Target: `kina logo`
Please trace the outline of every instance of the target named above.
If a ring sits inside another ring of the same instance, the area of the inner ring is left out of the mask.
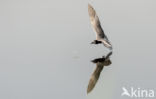
[[[122,87],[122,91],[121,96],[125,96],[133,98],[154,98],[155,96],[155,91],[151,89],[144,89],[138,88],[130,87],[130,90],[129,90],[124,87]]]

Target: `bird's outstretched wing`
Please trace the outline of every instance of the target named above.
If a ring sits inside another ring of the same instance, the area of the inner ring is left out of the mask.
[[[99,78],[101,72],[103,68],[103,65],[99,64],[96,64],[96,68],[91,76],[88,86],[87,93],[91,92],[92,90],[95,86]]]
[[[110,48],[111,46],[111,45],[106,35],[105,35],[100,23],[100,22],[95,10],[94,9],[89,3],[88,6],[88,11],[90,18],[91,23],[93,28],[96,33],[96,38],[97,40],[101,40],[104,44],[106,47]]]
[[[105,36],[102,28],[98,17],[93,7],[89,4],[88,5],[88,11],[90,18],[90,20],[94,30],[95,30],[97,39],[102,38],[104,38]],[[106,37],[106,38],[107,38],[108,37]]]

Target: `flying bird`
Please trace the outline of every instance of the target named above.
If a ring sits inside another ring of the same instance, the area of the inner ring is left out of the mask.
[[[108,49],[112,50],[112,46],[110,42],[104,32],[101,26],[100,21],[96,13],[96,12],[93,7],[89,4],[88,5],[88,11],[90,18],[91,24],[93,28],[96,33],[96,40],[95,40],[90,44],[98,44],[103,43],[105,47],[110,48]]]
[[[87,93],[90,93],[92,91],[96,84],[99,78],[100,74],[103,69],[104,66],[108,66],[112,63],[109,57],[110,57],[111,54],[112,56],[112,52],[108,53],[106,57],[104,55],[102,58],[98,58],[91,61],[96,64],[96,68],[91,76],[88,86]]]

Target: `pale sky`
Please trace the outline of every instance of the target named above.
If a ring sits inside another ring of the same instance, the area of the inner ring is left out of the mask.
[[[156,52],[156,11],[155,13],[156,5],[156,0],[91,0],[37,0],[1,0],[0,3],[0,79],[0,99],[87,99],[130,99],[127,97],[121,97],[122,87],[130,88],[131,87],[145,89],[154,89],[156,93],[156,81],[155,77],[156,63],[155,58]],[[89,80],[92,73],[95,67],[90,61],[95,58],[101,57],[110,51],[102,45],[93,45],[89,44],[95,39],[95,34],[90,24],[88,13],[88,2],[95,8],[105,32],[113,46],[113,54],[111,57],[112,63],[109,67],[105,67],[102,72],[99,80],[93,91],[88,96],[86,93]]]

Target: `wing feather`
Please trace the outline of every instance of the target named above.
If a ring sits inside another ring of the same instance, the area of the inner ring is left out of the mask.
[[[90,18],[91,23],[93,28],[96,33],[97,39],[99,39],[104,38],[108,40],[107,36],[105,35],[103,30],[101,26],[101,24],[95,10],[94,9],[89,3],[88,5],[88,10]]]
[[[96,68],[91,76],[88,86],[87,93],[91,92],[95,86],[99,78],[101,72],[103,68],[103,65],[98,64],[97,63]]]
[[[102,41],[104,45],[105,46],[111,49],[112,49],[112,46],[104,32],[101,26],[101,24],[99,18],[96,13],[96,12],[93,7],[89,4],[88,5],[88,11],[90,18],[91,24],[96,34],[96,40]]]

